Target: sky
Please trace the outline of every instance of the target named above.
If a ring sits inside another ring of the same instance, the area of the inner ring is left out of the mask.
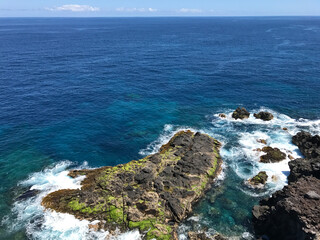
[[[122,17],[139,16],[143,17],[158,16],[320,16],[320,0],[112,0],[19,0],[0,0],[0,17]]]

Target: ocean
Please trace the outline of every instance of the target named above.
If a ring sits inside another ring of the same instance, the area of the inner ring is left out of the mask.
[[[40,203],[42,198],[48,193],[59,189],[80,187],[80,180],[67,177],[68,169],[81,168],[93,168],[108,165],[112,166],[141,158],[156,151],[176,132],[182,129],[190,129],[207,133],[223,143],[221,153],[224,163],[223,172],[212,188],[199,203],[195,205],[194,213],[179,226],[179,240],[186,239],[187,231],[204,229],[210,233],[219,232],[229,237],[252,239],[251,218],[251,208],[261,199],[282,188],[286,183],[286,177],[289,173],[288,160],[275,164],[259,164],[257,152],[252,150],[263,146],[256,139],[265,139],[270,146],[277,147],[295,157],[302,156],[296,147],[291,142],[291,137],[301,129],[316,134],[320,134],[320,17],[314,17],[204,17],[172,18],[0,18],[0,239],[103,239],[109,232],[94,232],[88,228],[88,222],[77,220],[72,216],[44,210]],[[231,119],[232,112],[237,106],[246,107],[252,114],[261,110],[271,111],[275,117],[271,122],[264,122],[253,117],[243,121]],[[245,181],[264,169],[269,176],[274,175],[276,180],[269,179],[265,188],[258,190],[250,189]],[[117,239],[140,239],[141,235],[136,230],[119,235]],[[227,113],[227,119],[220,119],[219,113]]]

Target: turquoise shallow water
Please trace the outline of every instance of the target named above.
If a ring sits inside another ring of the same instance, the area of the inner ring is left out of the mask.
[[[285,184],[286,166],[264,166],[257,163],[257,157],[252,150],[260,146],[255,139],[264,137],[271,144],[299,155],[290,140],[292,134],[303,128],[314,133],[319,133],[320,49],[320,18],[152,18],[122,19],[112,18],[108,19],[0,19],[0,220],[0,238],[5,239],[85,239],[87,228],[63,228],[53,225],[44,214],[35,197],[19,202],[16,198],[31,187],[45,191],[64,187],[65,177],[63,170],[80,166],[95,167],[124,163],[155,151],[179,129],[190,128],[208,133],[223,142],[222,156],[225,162],[225,171],[217,187],[207,193],[204,199],[195,208],[195,214],[181,226],[181,239],[186,229],[207,227],[208,231],[217,231],[230,235],[239,235],[250,231],[250,208],[261,198],[280,188]],[[266,124],[250,119],[242,123],[218,118],[217,114],[223,112],[228,114],[239,105],[247,107],[252,113],[264,108],[273,112],[276,118],[272,123]],[[262,169],[279,176],[279,182],[270,182],[265,190],[258,191],[250,190],[243,182]],[[289,133],[281,131],[280,127],[289,127]],[[77,183],[69,183],[72,188]]]

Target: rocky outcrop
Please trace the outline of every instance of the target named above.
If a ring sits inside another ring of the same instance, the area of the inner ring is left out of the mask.
[[[302,131],[298,133],[292,138],[293,143],[299,147],[299,149],[306,158],[315,158],[320,157],[320,136],[318,135],[313,136],[309,133],[304,131]]]
[[[249,184],[250,184],[255,187],[258,186],[264,185],[266,182],[268,178],[268,176],[265,171],[260,171],[257,175],[252,178],[248,180]]]
[[[267,235],[269,239],[281,240],[304,239],[320,239],[320,159],[318,154],[320,143],[319,136],[311,136],[309,133],[301,132],[293,137],[293,142],[298,145],[299,149],[306,157],[306,159],[299,158],[289,162],[291,172],[288,178],[289,184],[281,190],[272,195],[272,197],[260,201],[260,205],[254,206],[253,211],[253,222],[255,231],[257,236]]]
[[[267,146],[268,147],[263,147],[261,151],[267,154],[261,156],[260,158],[260,162],[267,163],[273,163],[281,161],[285,159],[286,159],[286,154],[278,149],[279,148],[274,148]]]
[[[289,166],[291,170],[290,174],[288,177],[289,182],[293,182],[304,176],[313,176],[319,179],[320,179],[320,158],[309,159],[305,159],[299,158],[289,162]]]
[[[71,171],[69,175],[75,177],[82,175],[86,176],[82,183],[82,188],[75,190],[66,189],[54,192],[45,197],[42,202],[43,206],[59,212],[69,213],[81,219],[100,220],[99,228],[110,229],[117,227],[123,230],[138,229],[145,234],[143,239],[175,239],[177,224],[181,221],[192,211],[192,207],[202,196],[205,190],[209,188],[212,182],[221,169],[222,161],[219,154],[220,143],[206,134],[196,133],[189,131],[183,131],[176,134],[167,144],[163,145],[158,153],[148,156],[143,159],[112,167],[104,167],[97,169]]]
[[[274,117],[271,113],[264,111],[262,111],[258,113],[254,113],[254,117],[257,119],[260,119],[264,121],[269,121],[273,119]]]
[[[320,182],[317,178],[310,176],[306,177],[302,177],[284,188],[284,189],[273,194],[271,198],[261,201],[259,206],[254,206],[253,211],[253,217],[254,227],[257,235],[267,235],[271,239],[279,240],[306,239],[317,239],[320,235],[320,210],[319,206]]]
[[[238,107],[234,112],[233,111],[232,118],[236,119],[240,119],[242,120],[248,118],[249,118],[250,114],[246,109],[242,107],[242,108]]]

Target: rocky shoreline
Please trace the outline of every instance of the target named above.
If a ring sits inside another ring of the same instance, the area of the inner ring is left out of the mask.
[[[86,176],[82,183],[81,189],[72,190],[68,189],[60,190],[49,194],[41,201],[44,207],[59,212],[72,214],[79,219],[85,219],[96,222],[88,227],[97,230],[103,229],[112,232],[118,229],[122,232],[138,228],[144,240],[156,239],[161,240],[178,239],[177,232],[178,224],[185,219],[192,211],[193,206],[201,199],[221,170],[222,161],[219,151],[221,144],[210,136],[198,132],[194,133],[188,130],[176,133],[169,142],[161,147],[158,153],[150,155],[142,159],[113,167],[104,167],[96,169],[80,170],[74,170],[69,173],[70,177]],[[286,153],[277,148],[270,147],[263,138],[256,141],[266,146],[254,150],[260,153],[260,162],[265,164],[276,163],[289,158],[290,175],[288,177],[288,185],[268,198],[260,201],[259,205],[254,206],[252,212],[253,217],[252,221],[256,239],[276,240],[307,239],[320,239],[320,139],[319,135],[313,136],[306,132],[300,132],[292,137],[292,141],[306,158],[293,159],[290,151]],[[257,175],[247,180],[247,184],[254,188],[264,188],[268,178],[266,171],[260,171]],[[201,232],[188,232],[189,239],[199,240],[208,239],[227,239],[220,235],[209,236]],[[244,108],[238,108],[232,113],[232,118],[242,120],[248,118],[251,114]],[[259,112],[253,116],[264,121],[269,121],[273,119],[273,114],[266,112]],[[218,116],[225,119],[225,113]]]
[[[48,195],[43,199],[42,206],[59,212],[71,214],[80,219],[99,220],[99,223],[91,227],[97,229],[113,230],[117,228],[126,231],[130,229],[139,229],[144,235],[144,239],[177,239],[176,230],[179,222],[186,218],[192,210],[192,206],[201,198],[221,170],[222,161],[219,152],[221,144],[216,140],[205,134],[188,131],[180,131],[169,142],[161,147],[158,153],[148,156],[143,159],[112,167],[104,167],[90,170],[75,170],[70,172],[69,176],[74,177],[85,175],[81,189],[72,190],[68,189],[56,191]]]
[[[314,136],[306,132],[300,132],[292,138],[293,143],[299,147],[299,149],[306,158],[304,159],[299,158],[289,162],[290,174],[288,177],[289,184],[281,190],[274,193],[271,197],[260,201],[260,205],[254,206],[253,211],[253,222],[256,235],[262,239],[288,240],[297,239],[301,240],[308,239],[320,239],[320,138],[318,135]]]

